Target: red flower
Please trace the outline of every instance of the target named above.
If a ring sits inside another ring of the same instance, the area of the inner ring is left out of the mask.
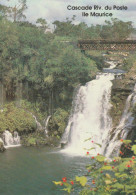
[[[133,161],[135,158],[135,156],[132,156]]]
[[[91,170],[88,170],[88,172],[91,172]]]
[[[123,155],[122,151],[120,151],[120,154]]]
[[[95,184],[95,180],[92,180],[92,184]]]
[[[103,173],[103,171],[100,172]]]
[[[64,182],[68,181],[67,180],[66,177],[62,178],[63,183]]]
[[[116,162],[115,158],[113,161]]]
[[[94,159],[94,157],[91,158]]]
[[[61,183],[60,186],[63,186],[63,183]]]
[[[100,155],[98,152],[97,155]]]
[[[94,141],[90,141],[93,143],[94,143]]]
[[[131,167],[128,163],[127,167],[130,168]]]
[[[87,155],[89,155],[89,152],[87,152]]]
[[[130,160],[130,164],[131,163],[134,161]]]
[[[106,161],[104,164],[105,165],[107,165]]]
[[[116,168],[114,167],[113,165],[112,169]]]
[[[71,184],[74,185],[74,181],[71,181]]]
[[[123,139],[119,140],[122,142],[123,142]]]
[[[94,189],[91,188],[90,190],[92,191]]]

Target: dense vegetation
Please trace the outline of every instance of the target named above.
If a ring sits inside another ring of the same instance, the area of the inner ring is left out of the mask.
[[[12,103],[5,105],[3,110],[1,110],[0,115],[0,132],[2,132],[6,129],[11,131],[12,132],[16,130],[20,132],[21,133],[23,131],[28,132],[32,132],[35,128],[36,126],[35,121],[31,114],[27,112],[24,108],[18,108]]]

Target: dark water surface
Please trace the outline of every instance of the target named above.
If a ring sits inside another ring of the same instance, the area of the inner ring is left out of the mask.
[[[45,148],[28,148],[20,147],[18,148],[12,148],[8,149],[5,153],[0,154],[0,195],[61,195],[66,193],[59,190],[52,182],[54,180],[59,181],[62,177],[66,177],[70,179],[75,175],[80,175],[87,172],[85,169],[85,165],[89,159],[84,157],[74,157],[62,154],[56,149],[52,149],[47,147]],[[79,193],[74,192],[75,195]]]

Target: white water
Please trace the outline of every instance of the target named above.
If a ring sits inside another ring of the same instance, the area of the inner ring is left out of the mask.
[[[132,108],[136,102],[136,84],[133,93],[129,95],[127,99],[125,109],[118,126],[114,131],[112,128],[112,121],[109,115],[109,111],[111,107],[110,100],[112,83],[111,81],[117,76],[112,73],[104,73],[97,75],[96,79],[87,83],[85,86],[80,87],[73,103],[73,111],[69,119],[69,121],[64,134],[62,138],[61,142],[66,144],[66,148],[61,151],[67,153],[71,155],[85,155],[87,150],[90,154],[95,155],[98,153],[105,155],[107,157],[118,156],[121,145],[120,139],[126,139],[130,131],[132,130],[134,118],[131,113],[130,108]],[[116,65],[112,62],[109,69],[113,69]],[[98,143],[102,145],[102,148],[99,147],[94,143]],[[90,150],[88,149],[93,148],[94,146],[95,150]],[[88,138],[92,138],[90,140],[86,141]]]
[[[75,99],[73,103],[74,107],[73,113],[71,115],[69,120],[68,125],[62,138],[62,143],[68,143],[68,145],[66,149],[62,150],[62,152],[65,152],[71,154],[78,155],[82,155],[86,154],[86,152],[85,147],[88,151],[89,148],[96,147],[96,151],[92,150],[89,152],[94,155],[98,153],[103,153],[105,147],[107,142],[107,137],[112,124],[111,118],[109,116],[108,111],[110,110],[111,106],[110,101],[112,82],[110,81],[114,79],[114,74],[108,73],[102,73],[97,76],[95,80],[89,82],[84,86],[80,87]],[[92,142],[98,143],[102,145],[102,149],[93,143]],[[91,136],[91,140],[85,142],[86,139],[90,138]]]
[[[20,135],[19,137],[18,132],[15,131],[13,135],[11,134],[12,133],[7,130],[5,130],[5,132],[3,134],[3,139],[4,147],[7,148],[12,147],[16,147],[21,145],[20,142]]]
[[[48,137],[48,124],[51,117],[50,115],[49,115],[46,120],[45,123],[45,133]]]
[[[35,115],[31,113],[33,117],[35,120],[37,128],[37,130],[42,130],[43,128],[39,121],[37,119]]]
[[[122,116],[119,124],[116,129],[115,129],[113,133],[111,132],[112,139],[110,140],[109,138],[109,141],[106,148],[107,148],[106,155],[107,156],[109,157],[114,156],[118,156],[119,154],[120,149],[121,145],[120,139],[126,139],[128,134],[132,130],[134,118],[130,109],[131,107],[132,109],[136,102],[136,84],[133,91],[133,93],[128,96],[125,107],[124,112]]]
[[[111,65],[110,66],[109,68],[104,68],[107,69],[114,69],[117,65],[117,63],[113,61],[107,61],[107,63]]]

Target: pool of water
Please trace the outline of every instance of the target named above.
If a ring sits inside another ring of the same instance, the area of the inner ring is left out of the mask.
[[[56,195],[67,194],[63,191],[61,191],[51,182],[55,180],[58,181],[62,179],[62,177],[66,177],[70,179],[76,175],[80,176],[81,175],[87,173],[85,166],[90,161],[89,158],[76,156],[69,156],[65,154],[59,152],[59,150],[46,147],[44,148],[30,148],[21,147],[17,148],[10,148],[5,152],[0,154],[0,194],[3,195]],[[72,194],[78,194],[77,192]]]

